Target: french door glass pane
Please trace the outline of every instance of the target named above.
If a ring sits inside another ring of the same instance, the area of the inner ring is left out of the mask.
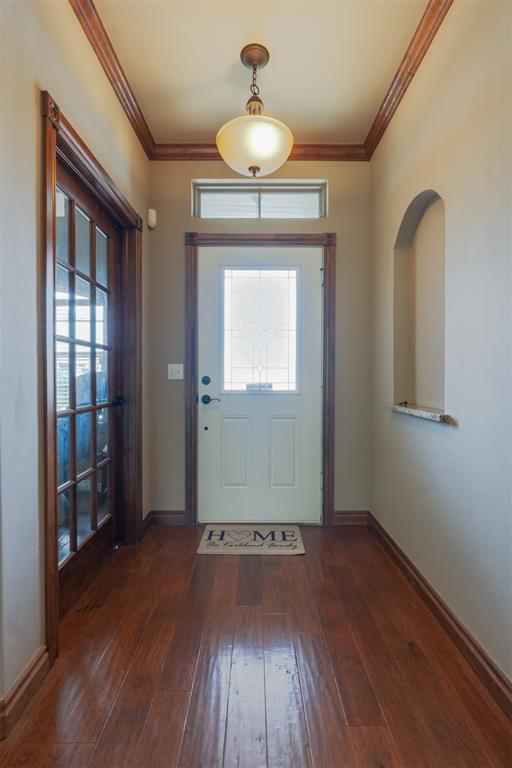
[[[58,499],[58,561],[61,562],[68,556],[71,550],[70,535],[70,527],[72,508],[72,497],[73,491],[70,489],[59,494]]]
[[[92,467],[92,412],[77,414],[76,419],[76,469],[78,475]]]
[[[97,523],[98,525],[109,515],[109,463],[99,470],[96,476],[97,482]]]
[[[57,482],[59,486],[71,479],[70,444],[70,417],[61,417],[57,419]]]
[[[103,403],[108,401],[108,351],[101,349],[96,349],[96,397],[97,403]]]
[[[83,273],[87,275],[91,275],[91,261],[90,257],[91,243],[91,238],[90,219],[76,206],[75,225],[76,268]]]
[[[76,277],[75,310],[75,314],[76,338],[83,341],[91,341],[91,288],[88,282],[79,277]]]
[[[108,286],[108,237],[98,228],[96,228],[96,280],[104,286]]]
[[[78,546],[85,539],[92,529],[92,484],[94,480],[94,475],[81,481],[76,488],[77,520],[77,540]]]
[[[108,294],[98,288],[96,291],[96,343],[106,345],[108,342],[108,337],[107,333],[108,327]]]
[[[58,411],[68,410],[70,407],[70,344],[63,342],[56,342],[56,407]]]
[[[70,261],[69,235],[69,220],[70,202],[68,197],[57,187],[56,196],[56,233],[57,259],[68,262]]]
[[[96,411],[96,424],[97,464],[109,457],[109,408],[104,408]]]
[[[297,269],[224,269],[224,390],[233,391],[295,392],[297,387],[296,364],[297,324]]]
[[[70,302],[69,279],[69,271],[60,265],[56,266],[55,309],[56,333],[61,336],[70,336]]]
[[[76,345],[75,352],[76,357],[75,362],[75,367],[76,405],[79,407],[91,404],[92,395],[91,388],[91,351],[89,347]]]

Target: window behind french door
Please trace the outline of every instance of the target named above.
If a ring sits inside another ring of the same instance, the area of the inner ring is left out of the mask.
[[[55,379],[57,454],[57,515],[58,557],[61,574],[77,555],[86,562],[87,552],[97,551],[99,533],[111,547],[114,530],[115,447],[116,437],[111,394],[116,383],[115,360],[114,291],[117,233],[109,217],[65,171],[59,167],[56,196],[55,331]]]

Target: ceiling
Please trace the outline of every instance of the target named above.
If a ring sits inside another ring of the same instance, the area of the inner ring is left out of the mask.
[[[427,0],[231,0],[224,2],[216,0],[95,0],[96,7],[156,142],[213,142],[218,129],[224,122],[244,112],[245,103],[249,94],[250,74],[240,63],[239,52],[248,42],[261,42],[270,49],[270,64],[258,75],[266,114],[279,119],[289,125],[297,142],[359,144],[363,142],[424,11]]]

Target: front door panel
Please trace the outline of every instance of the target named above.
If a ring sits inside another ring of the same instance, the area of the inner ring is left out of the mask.
[[[199,252],[198,444],[199,448],[198,518],[202,522],[298,522],[321,523],[322,304],[322,248],[258,247],[234,248],[200,247]]]

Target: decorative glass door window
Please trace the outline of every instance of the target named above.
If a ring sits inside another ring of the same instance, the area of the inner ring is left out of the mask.
[[[109,304],[111,296],[109,266],[109,238],[71,196],[57,187],[56,223],[57,231],[57,259],[55,267],[55,357],[58,509],[58,557],[60,566],[111,516],[109,484],[111,457],[109,375],[111,352],[108,330]]]
[[[297,392],[297,297],[298,269],[263,269],[225,268],[223,272],[224,311],[223,316],[223,391],[272,393]]]

